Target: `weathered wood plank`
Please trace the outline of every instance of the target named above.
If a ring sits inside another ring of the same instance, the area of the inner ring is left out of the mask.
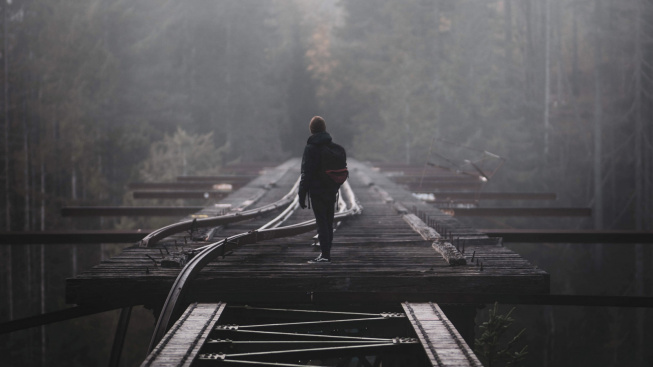
[[[402,306],[433,366],[482,367],[481,363],[471,349],[467,344],[436,303],[414,303],[404,302]]]
[[[141,365],[142,367],[171,365],[172,366],[190,366],[202,346],[220,317],[226,305],[225,303],[209,304],[204,303],[200,304],[196,303],[188,307],[181,317],[166,334],[158,344],[147,357]]]

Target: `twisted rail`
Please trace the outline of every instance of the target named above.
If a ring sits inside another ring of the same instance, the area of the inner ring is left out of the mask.
[[[261,216],[279,209],[293,202],[293,199],[296,195],[299,183],[299,178],[288,194],[284,196],[279,200],[273,203],[253,209],[240,212],[235,212],[215,217],[189,220],[176,223],[163,227],[152,232],[139,242],[139,246],[144,247],[150,247],[155,245],[159,240],[175,234],[200,228],[215,227],[246,220]],[[247,201],[245,205],[251,205],[259,199],[262,194]]]
[[[298,198],[296,194],[297,182],[290,193],[284,197],[292,196],[294,198],[283,212],[257,230],[239,234],[232,236],[215,243],[202,247],[200,252],[193,257],[181,271],[172,286],[156,324],[150,344],[149,351],[153,349],[163,337],[176,316],[181,314],[181,304],[188,284],[195,278],[202,268],[217,257],[243,245],[271,239],[293,236],[316,229],[315,219],[288,226],[278,227],[298,208]],[[341,193],[346,204],[346,208],[337,213],[333,221],[341,221],[348,217],[356,215],[362,212],[362,208],[357,201],[349,183],[345,182],[341,188]]]

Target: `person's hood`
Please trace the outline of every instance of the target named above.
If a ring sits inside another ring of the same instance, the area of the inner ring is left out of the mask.
[[[332,140],[332,138],[328,132],[320,132],[314,134],[309,137],[307,142],[308,144],[319,145],[330,143]]]

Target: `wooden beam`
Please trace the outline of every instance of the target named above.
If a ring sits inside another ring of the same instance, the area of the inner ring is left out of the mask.
[[[539,193],[517,192],[434,192],[433,195],[436,201],[478,200],[556,200],[557,197],[556,193]],[[424,200],[428,202],[431,200]]]
[[[437,304],[431,303],[414,303],[406,302],[402,304],[403,309],[422,345],[430,361],[432,366],[454,366],[458,367],[475,366],[482,366],[482,364],[472,350],[465,341],[458,331]]]
[[[410,191],[415,192],[430,192],[445,189],[457,189],[480,190],[484,182],[477,180],[462,180],[440,180],[427,182],[423,182],[420,186],[419,182],[401,184],[407,187]]]
[[[255,175],[219,175],[217,176],[178,176],[177,179],[178,182],[199,182],[222,183],[246,183],[259,176]]]
[[[194,303],[190,305],[182,315],[173,328],[168,332],[167,337],[161,340],[146,358],[141,365],[145,367],[154,366],[189,366],[204,345],[204,344],[224,310],[227,304],[218,302],[213,304],[202,304]]]
[[[475,176],[456,174],[442,174],[444,175],[428,176],[423,177],[411,175],[409,176],[405,175],[401,176],[389,176],[390,179],[399,184],[408,184],[415,185],[419,186],[420,182],[423,185],[427,185],[437,184],[441,182],[448,181],[458,181],[475,183],[482,182],[479,177]]]
[[[580,217],[586,217],[591,216],[592,212],[591,208],[457,208],[453,209],[440,209],[447,214],[456,217],[467,217],[508,216],[539,217],[546,216],[549,217],[567,217],[571,216]]]
[[[555,229],[551,230],[533,229],[480,229],[479,231],[495,237],[502,237],[504,242],[554,243],[630,243],[653,244],[653,231],[647,231],[587,230],[569,230]]]
[[[207,191],[214,190],[214,185],[218,185],[222,182],[159,182],[155,183],[147,182],[133,182],[128,185],[129,190],[200,190]],[[240,187],[245,183],[228,183],[235,189]]]
[[[440,304],[491,304],[497,302],[503,304],[551,305],[562,306],[622,307],[632,307],[653,308],[653,297],[582,295],[521,294],[489,293],[440,293],[418,292],[356,292],[320,291],[308,292],[304,291],[288,292],[281,291],[261,292],[221,292],[217,291],[212,294],[206,293],[194,298],[198,302],[210,302],[221,299],[227,302],[239,303],[258,302],[267,302],[278,303],[282,301],[288,303],[341,304],[345,303],[368,304],[411,302],[436,302]]]
[[[136,243],[149,234],[150,230],[88,230],[86,231],[50,231],[28,232],[0,232],[0,245],[39,244],[88,244],[111,243]]]
[[[194,190],[158,190],[146,191],[133,191],[133,199],[220,199],[226,197],[231,190],[227,191],[207,190],[208,191]]]
[[[179,217],[189,215],[200,211],[205,208],[200,206],[186,207],[106,207],[65,207],[61,209],[61,215],[64,216],[175,216]]]

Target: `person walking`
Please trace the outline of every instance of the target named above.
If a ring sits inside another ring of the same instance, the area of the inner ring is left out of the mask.
[[[310,120],[309,127],[311,133],[303,154],[301,166],[301,175],[299,187],[299,204],[303,210],[307,207],[305,198],[309,198],[308,207],[313,209],[318,230],[318,235],[321,253],[317,258],[309,261],[309,263],[331,263],[331,251],[333,236],[334,209],[336,202],[336,197],[340,186],[348,176],[346,165],[346,154],[343,148],[332,142],[332,137],[326,130],[325,120],[319,116],[315,116]],[[344,165],[344,169],[338,166]]]

